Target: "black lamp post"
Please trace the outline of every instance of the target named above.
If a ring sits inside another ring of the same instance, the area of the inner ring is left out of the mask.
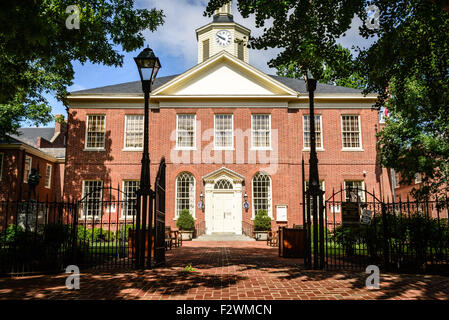
[[[322,214],[322,202],[323,192],[320,188],[318,168],[318,160],[316,150],[315,114],[314,113],[314,92],[316,89],[317,81],[313,77],[309,71],[306,77],[305,76],[306,87],[309,94],[309,108],[310,142],[309,178],[308,197],[312,205],[307,207],[312,208],[313,224],[313,241],[314,245],[313,260],[313,269],[320,269],[324,267],[324,225],[323,227],[324,220]],[[310,212],[308,212],[308,219],[310,222]]]
[[[152,230],[152,217],[151,212],[148,207],[151,203],[150,172],[150,162],[148,142],[149,112],[149,98],[153,83],[161,66],[159,58],[155,56],[153,50],[147,47],[134,59],[137,65],[142,84],[142,89],[144,93],[144,146],[141,163],[142,163],[141,171],[140,186],[138,193],[139,198],[137,211],[136,224],[136,265],[139,269],[144,267],[145,249],[145,232],[147,224],[147,214],[150,213],[148,220],[149,231],[148,234],[148,246],[149,250],[148,257],[149,266],[151,267]],[[139,232],[141,226],[143,232]]]

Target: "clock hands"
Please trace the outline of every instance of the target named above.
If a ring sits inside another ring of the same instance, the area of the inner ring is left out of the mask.
[[[225,41],[227,40],[223,37],[217,34],[217,38],[218,37],[224,41]]]

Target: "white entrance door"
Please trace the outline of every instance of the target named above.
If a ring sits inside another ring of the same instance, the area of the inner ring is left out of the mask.
[[[238,222],[236,218],[236,211],[234,197],[234,192],[222,193],[215,192],[214,197],[213,228],[213,232],[236,232],[238,231],[236,227]]]

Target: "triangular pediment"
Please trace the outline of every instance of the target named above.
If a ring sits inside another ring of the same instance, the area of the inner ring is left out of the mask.
[[[180,75],[156,90],[152,93],[152,97],[163,96],[230,96],[242,97],[247,96],[289,96],[296,97],[298,93],[286,86],[246,63],[242,61],[225,51],[220,52],[220,53]]]
[[[203,177],[203,181],[206,183],[213,183],[217,180],[222,178],[226,178],[233,181],[235,183],[243,183],[245,177],[237,173],[236,172],[224,167],[223,167],[219,169],[214,171]]]

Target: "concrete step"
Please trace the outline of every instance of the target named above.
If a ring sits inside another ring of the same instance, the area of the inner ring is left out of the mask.
[[[249,237],[245,235],[239,235],[232,233],[213,233],[210,235],[203,235],[197,238],[193,239],[193,241],[257,241],[253,238]]]

